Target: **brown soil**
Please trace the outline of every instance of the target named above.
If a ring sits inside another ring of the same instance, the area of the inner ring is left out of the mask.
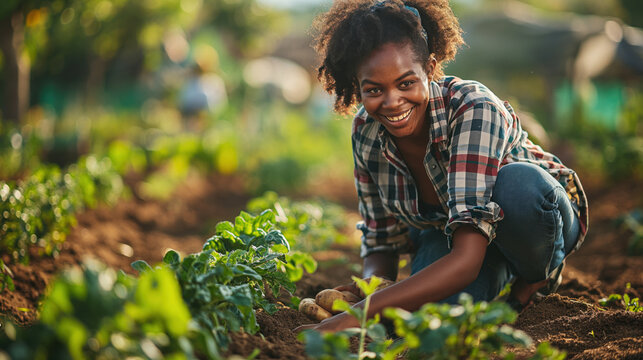
[[[152,264],[160,261],[166,249],[173,248],[185,254],[198,251],[218,221],[232,219],[244,208],[248,198],[238,178],[215,176],[207,179],[191,178],[166,202],[143,200],[135,196],[110,208],[104,207],[87,211],[78,217],[78,224],[69,236],[60,255],[54,259],[34,256],[29,266],[15,264],[9,265],[15,276],[16,291],[0,293],[0,311],[21,325],[28,325],[37,319],[39,301],[55,273],[68,266],[80,263],[86,256],[97,258],[112,267],[132,273],[131,262],[140,258]],[[643,256],[627,256],[625,250],[630,233],[617,227],[613,220],[643,204],[641,183],[631,182],[609,187],[597,188],[590,190],[591,224],[589,236],[579,252],[570,257],[564,272],[564,280],[558,294],[551,295],[522,312],[514,326],[527,332],[536,342],[547,341],[567,352],[569,359],[643,359],[643,313],[627,312],[616,308],[600,309],[597,300],[611,293],[623,293],[627,282],[631,283],[630,295],[637,297],[643,294]],[[282,305],[274,316],[258,310],[257,317],[261,330],[260,335],[232,334],[229,354],[250,355],[255,348],[261,350],[258,359],[306,359],[304,348],[292,330],[299,325],[313,322],[297,311]],[[356,247],[339,247],[313,254],[321,266],[315,274],[306,276],[298,284],[296,295],[311,298],[320,290],[349,282],[351,275],[357,275],[360,270]],[[355,203],[352,187],[350,183],[339,187],[335,185],[323,193],[344,204]],[[522,357],[528,353],[520,350],[517,356]]]

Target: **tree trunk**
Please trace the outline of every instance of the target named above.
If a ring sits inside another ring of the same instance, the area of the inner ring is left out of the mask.
[[[28,59],[23,55],[24,41],[24,20],[22,11],[16,11],[8,18],[0,21],[0,50],[2,51],[4,63],[3,65],[5,82],[3,88],[4,103],[2,105],[2,119],[17,124],[22,120],[29,106],[29,90],[30,64]]]

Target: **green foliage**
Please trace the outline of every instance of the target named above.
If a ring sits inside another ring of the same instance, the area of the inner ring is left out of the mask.
[[[591,174],[596,178],[610,180],[614,182],[627,178],[643,179],[643,128],[639,125],[643,112],[643,106],[640,101],[643,97],[640,90],[634,90],[624,107],[619,126],[613,128],[600,121],[600,117],[593,114],[583,107],[579,99],[574,104],[569,114],[570,120],[566,126],[560,131],[559,136],[574,147],[578,169]]]
[[[32,126],[26,126],[19,129],[11,127],[8,122],[0,122],[0,178],[7,179],[17,177],[24,173],[30,169],[34,168],[39,164],[38,153],[42,146],[42,141],[37,135]]]
[[[309,114],[299,111],[290,110],[283,114],[277,106],[266,105],[265,108],[256,108],[258,118],[269,116],[273,119],[264,119],[259,132],[250,134],[256,141],[246,141],[242,153],[247,161],[243,170],[250,174],[249,187],[255,193],[260,194],[266,191],[291,192],[305,189],[307,185],[319,178],[328,178],[328,168],[333,168],[332,173],[352,175],[352,165],[346,155],[351,153],[349,133],[351,121],[347,119],[326,117],[315,123]]]
[[[70,230],[76,221],[74,214],[86,207],[92,207],[99,203],[114,203],[123,191],[122,179],[112,170],[108,159],[99,160],[90,156],[80,160],[77,164],[73,165],[65,172],[54,166],[42,166],[26,179],[15,183],[0,182],[0,250],[13,258],[26,264],[29,260],[29,248],[34,245],[43,255],[56,255]]]
[[[114,271],[94,262],[86,262],[82,269],[76,268],[65,272],[57,278],[42,305],[40,321],[29,328],[19,328],[6,321],[3,327],[5,336],[0,336],[0,346],[13,360],[42,358],[57,359],[117,359],[129,357],[146,358],[157,358],[194,359],[193,350],[188,338],[190,329],[190,314],[184,302],[176,279],[169,269],[161,268],[142,274],[138,280]]]
[[[636,209],[620,217],[616,220],[616,224],[628,232],[633,233],[628,241],[627,251],[631,255],[643,255],[643,211],[640,209]]]
[[[289,254],[290,245],[280,231],[273,229],[274,214],[268,210],[255,217],[243,212],[236,218],[234,224],[230,222],[222,222],[217,225],[215,235],[205,242],[202,252],[189,255],[181,260],[179,254],[174,251],[167,252],[163,260],[165,264],[174,270],[182,290],[183,297],[193,317],[200,341],[198,347],[211,357],[218,357],[221,349],[225,349],[229,342],[227,335],[229,331],[244,331],[253,334],[259,329],[255,318],[254,307],[260,307],[269,313],[273,313],[278,309],[266,297],[268,288],[276,297],[282,287],[291,293],[295,290],[294,282],[300,279],[304,269],[312,273],[316,268],[316,264],[310,255],[299,253]],[[132,264],[145,272],[151,270],[142,263]]]
[[[459,305],[439,304],[431,303],[424,305],[418,312],[410,313],[400,309],[388,309],[384,311],[385,316],[394,322],[396,334],[402,338],[401,342],[408,348],[408,357],[412,359],[421,358],[429,354],[431,359],[448,359],[452,358],[485,359],[494,354],[503,358],[507,355],[504,345],[521,346],[527,346],[531,345],[531,340],[523,331],[516,330],[505,324],[514,322],[517,315],[505,302],[482,302],[474,303],[470,295],[462,294],[459,300]]]
[[[398,338],[394,340],[387,338],[386,330],[379,322],[378,316],[367,321],[364,315],[368,309],[355,309],[344,303],[337,304],[337,309],[347,311],[358,319],[361,325],[360,329],[349,329],[333,334],[322,334],[312,331],[303,332],[300,337],[306,344],[307,354],[315,359],[361,359],[365,358],[393,360],[402,354],[408,359],[487,359],[493,356],[499,358],[513,358],[513,354],[507,353],[506,346],[530,346],[532,341],[526,334],[507,325],[515,320],[517,315],[507,304],[500,302],[482,302],[474,303],[470,295],[462,294],[457,305],[428,303],[419,310],[413,313],[397,308],[388,308],[384,310],[384,316],[391,320]],[[565,359],[565,353],[550,347],[548,343],[540,343],[532,359]],[[350,353],[348,337],[360,334],[360,345],[358,354]],[[372,282],[367,286],[363,280],[355,279],[359,287],[372,293],[375,289]],[[373,340],[368,346],[368,351],[363,350],[365,334]]]
[[[536,352],[533,356],[528,359],[531,360],[564,360],[566,357],[566,351],[561,351],[553,347],[547,342],[542,342],[536,347]]]
[[[292,247],[304,251],[310,252],[326,248],[333,243],[340,243],[345,241],[345,235],[337,230],[345,227],[345,213],[342,207],[322,200],[293,201],[286,197],[280,197],[277,193],[270,191],[249,201],[247,208],[251,213],[258,213],[263,209],[272,209],[276,215],[276,226],[291,243]]]
[[[631,297],[627,294],[627,290],[631,289],[631,284],[627,282],[626,287],[626,292],[623,294],[610,294],[607,298],[603,298],[599,300],[599,305],[607,307],[618,307],[622,308],[627,311],[636,312],[643,312],[643,306],[640,305],[639,298]]]
[[[259,307],[272,314],[278,309],[266,298],[270,291],[274,296],[283,288],[292,293],[304,269],[310,272],[314,271],[316,264],[310,255],[299,253],[289,253],[289,243],[278,230],[273,229],[274,214],[267,210],[255,217],[242,212],[233,223],[223,222],[218,225],[215,235],[204,244],[203,251],[182,258],[174,249],[165,254],[162,265],[153,268],[144,261],[136,261],[131,266],[140,273],[140,278],[133,278],[91,262],[85,264],[83,269],[68,271],[56,280],[42,305],[40,322],[30,328],[20,329],[8,323],[2,327],[6,336],[0,336],[0,347],[13,359],[49,358],[54,359],[119,359],[126,358],[171,359],[222,358],[221,351],[227,347],[229,331],[243,331],[254,334],[259,330],[254,309]]]

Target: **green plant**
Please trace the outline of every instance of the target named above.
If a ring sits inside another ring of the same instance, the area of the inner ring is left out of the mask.
[[[316,264],[310,255],[299,253],[289,254],[289,244],[280,232],[273,228],[274,214],[268,210],[255,217],[243,212],[232,222],[220,222],[214,236],[207,240],[201,252],[181,258],[176,251],[170,250],[165,254],[162,265],[153,268],[143,261],[136,261],[132,265],[140,274],[140,278],[134,278],[92,262],[86,263],[83,268],[66,272],[55,281],[42,306],[40,322],[30,328],[19,329],[9,323],[2,327],[6,336],[0,338],[0,347],[13,359],[51,358],[56,359],[103,359],[142,358],[195,359],[199,358],[222,359],[221,350],[227,348],[229,331],[244,331],[255,334],[259,329],[255,315],[255,308],[260,307],[273,314],[278,308],[266,298],[270,291],[275,297],[282,287],[292,293],[295,288],[294,281],[300,280],[303,270],[314,272]]]
[[[627,282],[626,286],[625,293],[621,295],[622,294],[610,294],[607,298],[603,298],[598,301],[601,306],[610,307],[616,306],[617,307],[621,307],[627,311],[638,312],[643,312],[643,306],[640,305],[639,298],[634,297],[634,299],[627,294],[627,290],[631,289],[631,284]]]
[[[520,346],[527,346],[531,345],[531,340],[523,331],[516,330],[505,324],[514,322],[517,315],[508,305],[502,302],[480,302],[474,303],[470,295],[462,294],[459,299],[459,305],[455,305],[430,303],[425,305],[418,311],[412,314],[401,309],[388,309],[384,311],[385,316],[392,320],[395,326],[395,333],[401,337],[401,341],[408,350],[407,356],[411,359],[421,358],[440,359],[460,358],[475,359],[487,359],[492,353],[503,358],[507,356],[505,345]]]
[[[67,271],[57,278],[42,305],[40,321],[29,328],[19,328],[8,322],[3,323],[3,334],[0,338],[0,348],[13,360],[45,358],[56,359],[115,359],[131,357],[141,358],[196,359],[190,340],[190,314],[182,298],[177,280],[169,269],[162,268],[143,274],[137,279],[107,268],[97,262],[86,262],[82,268],[75,268]]]
[[[36,246],[42,254],[55,256],[58,252],[71,228],[76,222],[75,213],[87,207],[92,207],[99,203],[113,203],[123,193],[123,183],[119,175],[114,172],[108,159],[99,160],[92,156],[84,158],[64,172],[55,166],[43,166],[35,170],[27,179],[14,183],[0,182],[0,250],[11,255],[14,260],[18,260],[26,264],[29,260],[29,247]]]
[[[292,294],[295,289],[294,282],[300,279],[304,271],[313,272],[316,268],[316,264],[310,255],[299,253],[288,254],[290,247],[286,239],[279,230],[273,229],[274,213],[268,210],[255,217],[243,212],[236,218],[234,223],[222,222],[217,225],[215,235],[206,241],[201,252],[189,255],[182,259],[176,251],[171,250],[166,253],[162,262],[174,271],[181,287],[183,297],[195,322],[195,327],[200,339],[199,346],[209,357],[218,358],[222,349],[228,346],[228,332],[241,330],[253,334],[259,330],[254,310],[258,306],[272,315],[278,308],[266,298],[268,289],[275,298],[282,287]],[[151,270],[150,266],[143,262],[139,261],[132,264],[135,269],[145,272]]]
[[[385,328],[380,324],[378,315],[367,321],[365,315],[371,295],[367,296],[364,309],[350,308],[347,303],[336,302],[337,309],[347,311],[358,319],[361,327],[356,329],[348,329],[335,333],[323,334],[313,331],[304,331],[299,338],[306,343],[306,350],[308,355],[315,359],[360,359],[367,358],[393,360],[403,354],[406,359],[486,359],[493,355],[498,358],[513,358],[513,354],[507,352],[506,346],[529,346],[533,341],[523,332],[512,328],[505,324],[515,321],[517,315],[507,304],[500,302],[474,302],[469,294],[462,294],[457,305],[428,303],[416,312],[411,313],[398,308],[386,308],[383,315],[392,321],[397,340],[388,338]],[[564,359],[566,355],[546,343],[540,343],[532,359]],[[350,352],[349,337],[360,335],[358,354]],[[372,340],[368,346],[368,351],[364,351],[364,340],[367,335]],[[359,288],[365,288],[357,278]],[[375,288],[368,287],[371,293]]]
[[[280,196],[275,192],[269,190],[261,196],[250,200],[247,205],[248,211],[252,213],[258,213],[264,209],[272,209],[275,213],[276,226],[291,243],[293,248],[309,252],[326,248],[333,242],[340,243],[344,241],[346,236],[337,230],[345,227],[345,212],[341,206],[325,201],[319,200],[293,201],[286,197]]]

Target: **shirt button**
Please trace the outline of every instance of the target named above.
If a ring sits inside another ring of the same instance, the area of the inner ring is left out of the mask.
[[[435,169],[436,167],[436,166],[434,163],[432,166],[431,164],[431,169]]]

